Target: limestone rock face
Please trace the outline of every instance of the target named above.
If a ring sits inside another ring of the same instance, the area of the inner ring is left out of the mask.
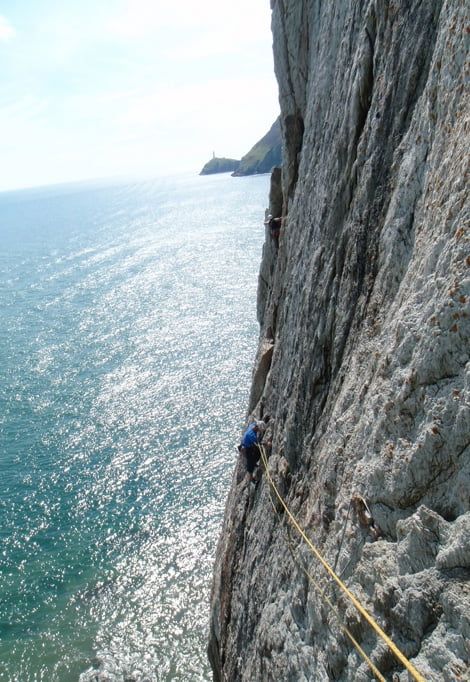
[[[257,308],[261,329],[250,408],[256,416],[273,415],[267,437],[273,441],[268,466],[292,513],[342,579],[427,680],[448,682],[470,678],[470,383],[469,379],[470,285],[468,162],[470,116],[468,82],[468,3],[464,0],[405,1],[353,0],[337,2],[272,0],[275,67],[279,83],[283,140],[282,199],[285,221],[277,249],[265,238]],[[271,500],[266,474],[255,487],[246,481],[241,461],[235,470],[215,565],[209,650],[215,680],[356,681],[373,679],[373,674],[340,627],[345,625],[387,680],[409,680],[408,674],[325,572],[291,527],[278,502]]]

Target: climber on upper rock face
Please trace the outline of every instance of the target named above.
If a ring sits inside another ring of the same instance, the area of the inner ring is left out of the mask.
[[[276,244],[278,244],[280,233],[281,228],[285,219],[284,217],[278,217],[274,218],[270,213],[264,222],[264,224],[269,226],[270,232],[271,237]]]

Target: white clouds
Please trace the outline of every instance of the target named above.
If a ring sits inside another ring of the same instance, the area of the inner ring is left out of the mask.
[[[0,189],[60,182],[68,180],[129,174],[163,175],[189,170],[197,173],[215,149],[220,156],[240,158],[267,130],[278,114],[277,93],[267,79],[255,76],[250,79],[213,79],[200,84],[187,83],[179,87],[157,86],[150,93],[141,89],[108,91],[97,97],[91,93],[55,98],[49,101],[27,96],[0,108],[0,148],[2,152],[2,166],[0,170]]]
[[[174,124],[196,127],[196,123],[210,129],[218,121],[227,132],[227,136],[234,133],[237,127],[234,122],[243,122],[248,103],[250,108],[266,103],[268,122],[271,109],[277,113],[277,101],[276,92],[271,83],[259,78],[249,79],[214,79],[198,84],[186,84],[178,88],[165,86],[147,94],[134,95],[125,102],[121,102],[121,109],[118,119],[121,126],[140,128]]]
[[[0,41],[6,41],[14,37],[16,33],[14,29],[9,22],[5,17],[0,15]]]
[[[176,3],[160,2],[153,0],[127,0],[121,7],[120,11],[107,23],[106,30],[114,37],[126,40],[138,40],[169,30],[175,39],[175,48],[187,39],[187,29],[200,32],[199,39],[216,41],[218,45],[225,44],[227,51],[233,51],[238,45],[259,40],[260,36],[259,26],[264,24],[268,29],[270,18],[269,6],[267,2],[248,0],[240,0],[236,3],[231,0],[180,0]],[[179,32],[183,34],[179,39]]]
[[[39,98],[31,95],[24,95],[17,99],[6,103],[0,106],[0,127],[2,138],[7,139],[13,139],[10,129],[16,133],[21,126],[27,126],[33,121],[35,121],[43,115],[47,108],[46,102],[43,98]]]
[[[147,171],[174,172],[184,169],[199,170],[215,149],[219,155],[240,158],[268,129],[278,114],[277,92],[266,79],[253,77],[252,79],[212,80],[199,84],[187,84],[178,88],[163,87],[150,94],[140,93],[126,102],[122,100],[119,111],[111,123],[114,138],[121,141],[117,146],[120,157],[117,166],[138,170],[139,166]]]
[[[215,149],[219,155],[240,157],[262,136],[278,114],[277,90],[271,58],[270,12],[268,0],[179,0],[173,3],[156,0],[108,0],[96,7],[90,0],[57,6],[53,0],[45,0],[26,12],[9,13],[12,24],[21,27],[7,61],[0,96],[0,188],[129,173],[163,173],[191,169],[198,170]],[[16,35],[8,21],[0,16],[0,42]]]

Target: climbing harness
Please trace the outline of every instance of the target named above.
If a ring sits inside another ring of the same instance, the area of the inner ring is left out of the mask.
[[[291,523],[300,535],[311,551],[331,577],[352,602],[356,609],[364,618],[374,630],[379,637],[385,642],[394,655],[408,671],[412,677],[417,682],[427,682],[423,676],[400,650],[386,633],[382,629],[376,621],[362,605],[324,558],[317,548],[305,533],[292,513],[287,506],[272,478],[268,469],[268,463],[266,453],[263,445],[259,445],[264,470],[270,486],[274,492],[281,505],[285,511]],[[345,630],[345,626],[341,626],[356,648],[369,665],[373,666],[372,669],[377,676],[376,670],[381,675],[372,662],[351,635]],[[383,680],[383,675],[377,678]],[[271,503],[274,503],[270,496]]]

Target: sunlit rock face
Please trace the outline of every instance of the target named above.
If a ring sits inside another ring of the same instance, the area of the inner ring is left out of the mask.
[[[468,158],[470,116],[468,104],[468,4],[465,0],[390,2],[376,0],[333,2],[272,0],[275,67],[279,83],[283,140],[283,214],[288,216],[276,250],[266,236],[258,300],[261,333],[250,412],[272,414],[270,469],[294,514],[334,568],[428,681],[463,680],[469,675],[470,539],[469,251]],[[368,680],[374,677],[339,627],[338,619],[300,568],[301,562],[337,607],[340,618],[387,679],[407,681],[408,674],[328,578],[294,533],[287,535],[285,513],[272,510],[266,477],[250,489],[240,462],[234,474],[215,567],[209,652],[216,680]]]

